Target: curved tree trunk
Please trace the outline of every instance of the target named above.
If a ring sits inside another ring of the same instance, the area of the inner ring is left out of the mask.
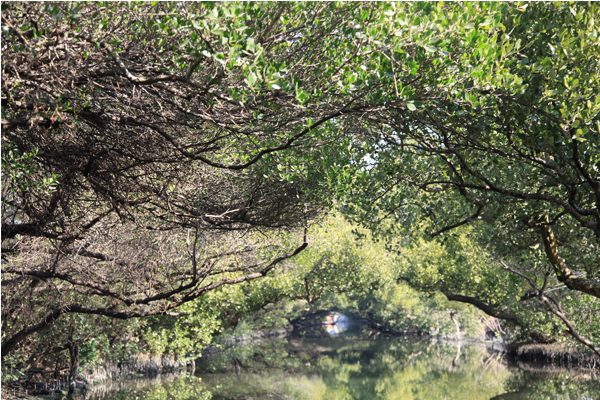
[[[516,316],[510,313],[497,310],[492,306],[476,298],[468,296],[459,295],[455,295],[444,292],[443,293],[447,298],[448,300],[461,302],[473,305],[481,310],[487,314],[496,318],[511,321],[515,323],[520,326],[522,326],[521,320]]]
[[[552,228],[548,225],[543,225],[540,230],[546,254],[555,271],[558,280],[564,283],[569,289],[579,291],[600,298],[600,282],[573,274],[567,266],[563,259],[559,256],[558,249]]]

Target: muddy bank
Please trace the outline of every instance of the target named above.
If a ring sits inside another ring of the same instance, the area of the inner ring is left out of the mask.
[[[160,356],[152,356],[142,353],[135,356],[129,360],[117,362],[106,362],[101,366],[93,368],[81,368],[77,378],[77,395],[93,388],[94,393],[100,390],[111,390],[122,381],[136,378],[136,382],[145,382],[150,385],[168,377],[174,377],[184,374],[193,374],[195,370],[195,362],[198,357],[207,357],[233,346],[280,337],[286,337],[294,329],[291,325],[280,329],[259,331],[237,336],[222,338],[215,338],[216,345],[209,345],[203,350],[202,355],[196,355],[190,354],[188,358],[182,360],[170,355]],[[35,398],[59,399],[65,397],[68,387],[66,377],[55,379],[47,379],[52,376],[47,370],[36,374],[24,385],[2,387],[2,399]]]
[[[100,367],[90,369],[82,368],[76,379],[76,386],[75,397],[79,397],[91,388],[118,385],[120,381],[125,379],[147,377],[150,381],[154,381],[162,376],[177,375],[194,372],[195,362],[193,358],[188,360],[178,360],[171,356],[149,356],[145,354],[139,354],[130,360],[115,363],[109,362]],[[28,399],[33,398],[60,399],[66,397],[68,389],[68,383],[65,376],[58,379],[48,379],[47,371],[42,371],[34,375],[25,384],[14,386],[8,385],[2,387],[2,399]]]
[[[139,354],[134,359],[115,363],[108,363],[100,367],[89,370],[84,370],[80,373],[80,377],[86,382],[90,383],[120,377],[146,375],[150,376],[169,373],[182,373],[194,368],[194,359],[179,360],[172,356],[149,356],[145,354]]]
[[[516,362],[534,364],[539,368],[542,365],[552,367],[557,367],[570,369],[577,368],[596,370],[600,370],[600,358],[594,354],[571,348],[565,346],[560,344],[535,344],[517,343],[506,346],[506,354],[508,359]]]

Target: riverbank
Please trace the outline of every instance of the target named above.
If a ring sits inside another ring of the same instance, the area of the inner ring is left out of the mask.
[[[75,397],[80,396],[87,388],[100,386],[107,387],[107,391],[114,390],[122,380],[146,380],[152,384],[167,376],[172,378],[178,375],[194,373],[197,357],[210,357],[228,348],[255,342],[276,338],[283,338],[289,335],[294,328],[291,324],[282,328],[254,332],[242,335],[215,338],[215,345],[207,345],[200,356],[191,356],[183,360],[167,355],[159,356],[142,353],[138,354],[129,360],[118,362],[109,362],[99,367],[88,369],[82,368],[77,378],[77,388]],[[43,379],[45,374],[41,371],[39,379],[33,379],[27,387],[2,387],[2,399],[60,399],[66,397],[68,387],[66,382],[50,382]]]
[[[556,398],[567,393],[576,398],[600,398],[600,383],[590,381],[593,377],[591,372],[582,370],[524,371],[501,354],[493,351],[484,343],[421,339],[410,337],[387,337],[369,338],[357,335],[312,335],[300,336],[295,333],[284,339],[257,339],[241,342],[197,363],[196,376],[183,375],[176,378],[177,382],[169,383],[170,378],[124,380],[114,387],[121,386],[122,393],[134,394],[142,399],[177,399],[179,394],[186,393],[181,399],[200,398],[204,396],[191,397],[186,394],[191,390],[201,393],[209,392],[217,398],[319,398],[318,392],[328,398],[370,398],[389,397],[410,398],[409,394],[417,394],[419,398],[439,398],[442,392],[447,399],[486,399],[501,395],[518,393],[533,398]],[[107,387],[97,386],[88,391],[88,400],[98,400],[106,398],[95,395],[99,392],[106,393]],[[557,384],[561,393],[555,392]],[[147,383],[148,389],[142,389]]]
[[[155,377],[168,374],[176,375],[194,372],[195,358],[183,360],[178,360],[174,357],[169,355],[161,356],[156,356],[140,353],[129,360],[118,362],[109,362],[99,367],[88,369],[82,367],[76,381],[75,398],[82,395],[89,387],[125,379],[133,379],[147,377]],[[40,372],[39,376],[35,374],[26,386],[16,387],[2,387],[2,399],[60,399],[67,396],[68,386],[67,381],[49,381],[43,378],[46,374]]]
[[[592,354],[588,354],[576,349],[557,344],[528,344],[524,343],[509,345],[499,340],[489,340],[434,336],[427,333],[409,331],[403,333],[385,334],[381,336],[404,337],[408,340],[429,341],[433,343],[447,343],[457,346],[473,345],[484,346],[488,353],[505,364],[513,363],[520,368],[534,372],[553,373],[565,373],[596,377],[600,376],[600,360]],[[160,376],[194,375],[197,358],[191,357],[186,360],[178,360],[171,356],[159,357],[140,354],[127,362],[113,363],[91,370],[83,369],[78,377],[79,385],[78,395],[86,387],[106,386],[107,391],[113,390],[121,381],[132,380],[149,380],[153,382]],[[216,338],[215,345],[207,346],[199,357],[208,358],[215,356],[224,351],[277,338],[291,338],[299,333],[292,324],[282,328],[248,333],[241,335]],[[47,383],[45,389],[41,386],[12,390],[2,387],[2,399],[29,399],[33,398],[60,399],[66,397],[66,389],[57,387],[51,395],[51,389]]]
[[[593,353],[567,347],[561,344],[539,344],[517,343],[506,346],[506,354],[508,358],[514,361],[532,363],[557,367],[570,368],[576,368],[594,370],[600,370],[600,358]]]

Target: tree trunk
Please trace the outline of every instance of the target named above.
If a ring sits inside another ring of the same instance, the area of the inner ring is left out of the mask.
[[[457,332],[457,338],[461,337],[460,336],[460,329],[459,324],[457,319],[455,319],[455,314],[456,316],[457,312],[451,311],[450,313],[450,317],[454,324],[455,324]]]
[[[69,376],[69,384],[68,395],[70,399],[73,395],[76,388],[76,378],[78,374],[79,358],[79,352],[78,345],[73,343],[69,348],[69,352],[71,361],[71,366]]]
[[[476,298],[468,296],[457,295],[441,292],[446,296],[448,300],[461,302],[473,305],[489,315],[496,318],[505,320],[512,321],[518,325],[522,325],[522,324],[519,318],[513,314],[497,310],[492,306]]]
[[[558,246],[552,229],[548,224],[541,227],[540,231],[544,245],[544,248],[548,259],[554,268],[558,280],[564,283],[569,289],[578,291],[600,298],[600,283],[590,279],[572,273],[564,261],[559,255],[558,250]]]

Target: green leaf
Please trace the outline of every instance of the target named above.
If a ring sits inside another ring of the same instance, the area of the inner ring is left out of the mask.
[[[257,75],[252,72],[250,72],[247,77],[248,84],[249,83],[252,87],[257,81]]]

